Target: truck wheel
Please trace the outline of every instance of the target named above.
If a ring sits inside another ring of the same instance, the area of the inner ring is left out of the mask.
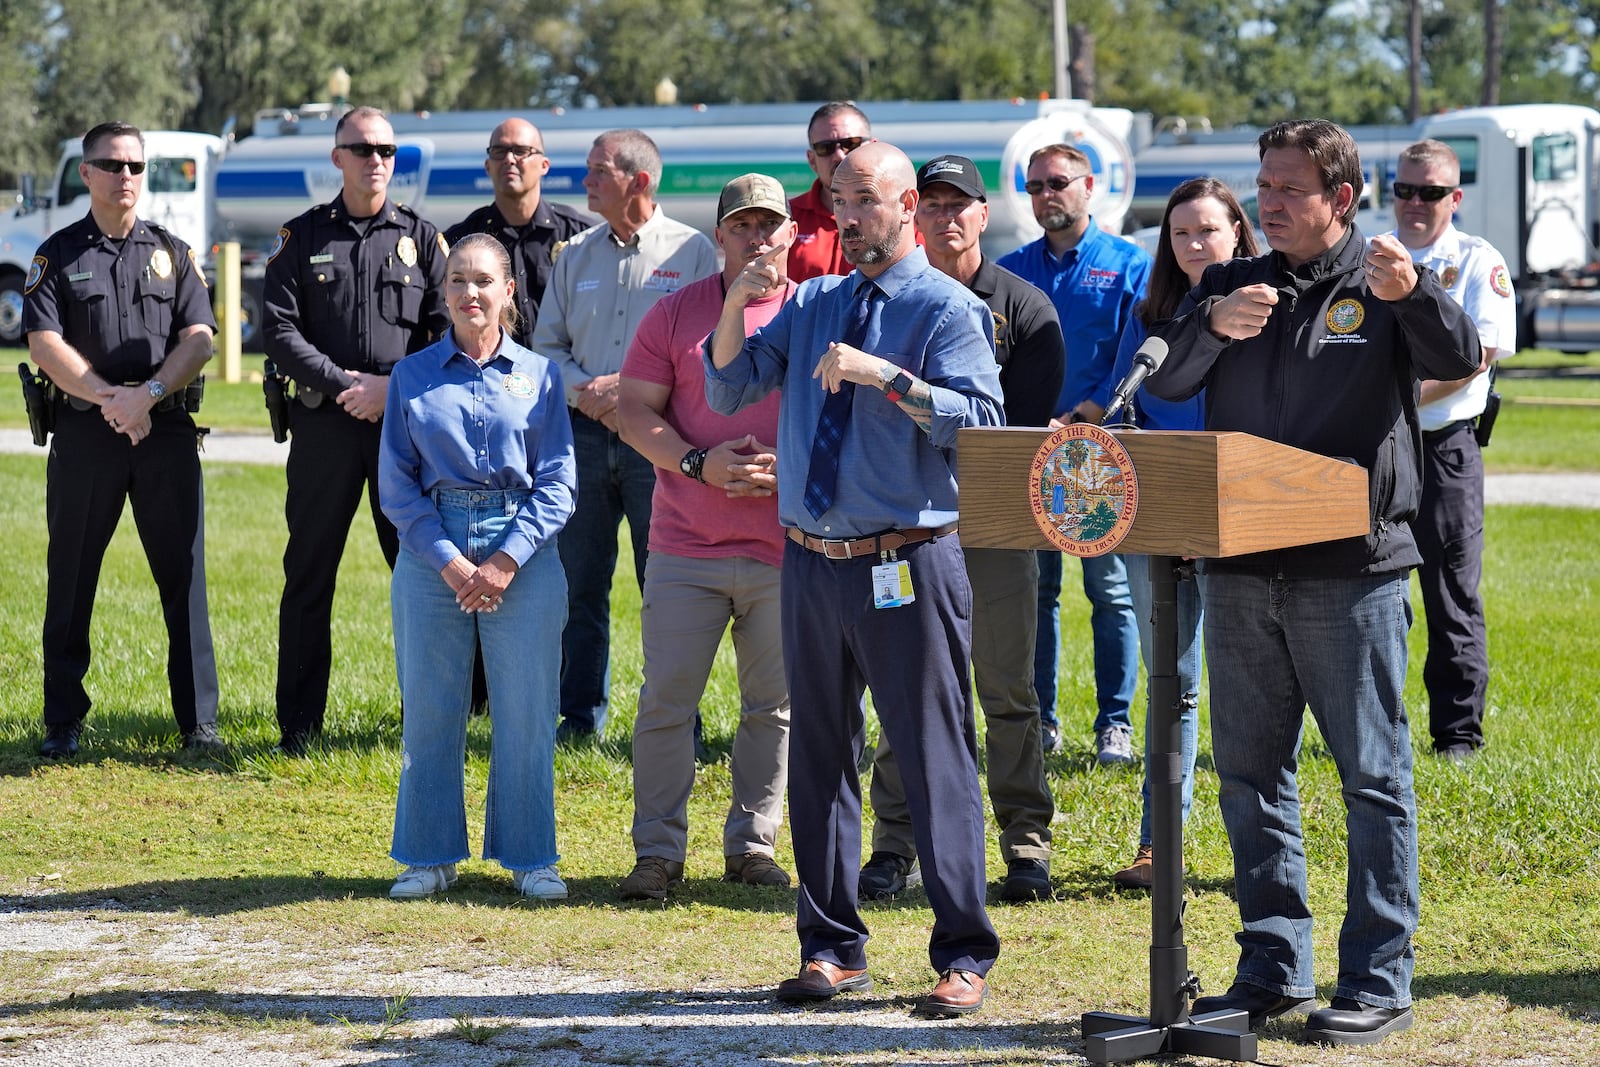
[[[0,274],[0,345],[17,346],[24,342],[22,329],[24,298],[24,275],[14,271]]]

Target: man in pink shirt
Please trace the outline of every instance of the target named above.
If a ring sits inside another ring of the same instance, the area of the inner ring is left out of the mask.
[[[777,518],[775,446],[779,406],[777,392],[734,416],[715,415],[706,404],[701,352],[721,313],[727,286],[751,260],[795,238],[781,183],[765,175],[747,174],[726,184],[719,200],[716,239],[725,256],[724,270],[664,298],[644,316],[621,369],[617,411],[622,439],[658,467],[645,574],[641,623],[645,673],[633,735],[635,867],[620,886],[623,900],[663,899],[682,876],[687,849],[687,804],[695,775],[694,721],[723,632],[730,620],[741,694],[740,718],[732,753],[732,801],[724,829],[724,881],[787,887],[791,877],[772,860],[786,786],[789,710],[781,647],[779,589],[784,535]],[[775,294],[746,307],[747,331],[768,323],[796,288],[792,281]]]

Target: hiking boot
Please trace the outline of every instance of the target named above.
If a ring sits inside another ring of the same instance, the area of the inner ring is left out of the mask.
[[[1131,764],[1134,760],[1131,746],[1132,732],[1128,726],[1110,726],[1097,733],[1097,761],[1102,765],[1120,765]]]
[[[858,883],[858,896],[865,899],[886,900],[908,889],[921,884],[922,879],[916,860],[887,852],[874,852],[861,870]]]
[[[1049,866],[1047,861],[1028,858],[1015,858],[1008,861],[1008,871],[1001,887],[1000,896],[1002,900],[1011,903],[1022,903],[1047,899],[1051,894]]]
[[[682,861],[676,861],[656,856],[644,856],[638,858],[632,872],[621,882],[620,895],[623,900],[665,900],[670,889],[681,881],[684,865]]]
[[[1135,858],[1129,866],[1114,873],[1112,877],[1114,884],[1124,889],[1151,890],[1153,882],[1153,849],[1151,844],[1141,844],[1138,848]]]
[[[752,852],[737,856],[726,856],[725,861],[725,873],[722,880],[728,883],[738,883],[755,886],[787,887],[791,885],[791,876],[775,863],[771,856],[761,852]]]
[[[405,900],[422,899],[448,888],[457,881],[456,864],[447,864],[434,866],[409,865],[391,888],[389,895],[392,899]]]

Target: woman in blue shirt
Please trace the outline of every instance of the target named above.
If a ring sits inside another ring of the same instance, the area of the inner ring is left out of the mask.
[[[396,899],[424,898],[455,883],[457,862],[468,857],[463,767],[475,645],[482,646],[493,716],[483,855],[507,867],[520,894],[539,899],[564,899],[568,892],[557,871],[553,760],[562,632],[567,593],[555,539],[573,509],[576,481],[571,428],[559,374],[551,363],[510,338],[515,312],[507,253],[495,238],[473,234],[458,243],[448,256],[444,297],[453,326],[441,340],[396,363],[389,382],[379,467],[380,505],[399,531],[401,549],[391,586],[396,661],[403,705],[403,754],[391,855],[407,867],[389,893]]]
[[[1110,385],[1124,380],[1132,368],[1133,356],[1147,337],[1151,325],[1174,314],[1180,302],[1209,265],[1258,254],[1254,232],[1234,193],[1223,183],[1211,178],[1196,178],[1178,185],[1169,198],[1145,298],[1135,309],[1121,333],[1114,371],[1107,379],[1104,395],[1095,398],[1103,407],[1110,402]],[[1185,820],[1191,807],[1197,746],[1202,606],[1197,583],[1192,579],[1178,583],[1179,675],[1183,764],[1182,809]],[[1200,430],[1205,427],[1204,392],[1184,402],[1168,402],[1141,391],[1128,404],[1129,419],[1145,430]],[[1114,883],[1127,888],[1150,888],[1152,875],[1148,715],[1145,736],[1146,769],[1139,846],[1133,864],[1113,874]],[[1152,655],[1151,592],[1148,556],[1128,554],[1124,557],[1138,625],[1141,650],[1148,671]]]

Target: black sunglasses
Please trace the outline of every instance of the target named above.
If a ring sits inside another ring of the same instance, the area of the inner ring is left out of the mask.
[[[1452,193],[1456,187],[1450,187],[1435,185],[1420,186],[1410,183],[1396,182],[1391,186],[1395,200],[1407,201],[1419,196],[1422,201],[1429,203],[1437,202]]]
[[[544,154],[540,148],[530,146],[516,145],[496,144],[488,147],[487,152],[489,158],[500,161],[510,158],[517,162],[529,157]]]
[[[811,147],[814,153],[820,156],[826,156],[831,155],[840,150],[847,154],[858,148],[865,142],[866,138],[857,136],[812,142]]]
[[[1088,177],[1087,173],[1068,178],[1054,177],[1043,180],[1033,180],[1025,182],[1024,189],[1030,195],[1040,195],[1044,190],[1046,186],[1053,191],[1063,191],[1076,181]]]
[[[85,160],[86,164],[97,169],[110,174],[119,174],[125,169],[130,175],[141,175],[146,169],[146,161],[133,161],[102,158]]]
[[[391,144],[363,143],[345,143],[336,145],[337,148],[348,151],[361,158],[370,158],[375,154],[384,159],[389,159],[395,156],[397,152],[397,145]]]

